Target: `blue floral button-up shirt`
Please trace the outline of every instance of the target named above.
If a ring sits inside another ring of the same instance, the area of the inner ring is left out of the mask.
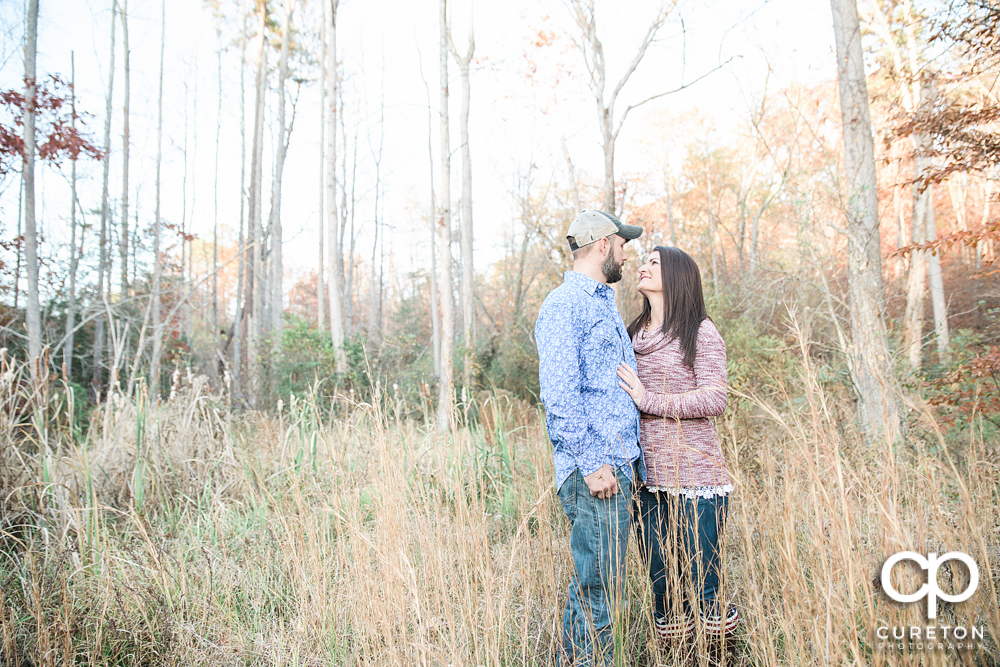
[[[535,329],[535,339],[539,356],[539,375],[542,401],[546,410],[546,424],[549,437],[553,445],[557,489],[576,468],[585,476],[592,474],[605,464],[620,468],[634,483],[632,462],[642,458],[639,446],[639,413],[630,395],[618,385],[617,366],[623,362],[635,370],[636,361],[631,341],[615,304],[614,292],[611,288],[581,273],[569,271],[564,275],[564,283],[549,294],[541,307]]]

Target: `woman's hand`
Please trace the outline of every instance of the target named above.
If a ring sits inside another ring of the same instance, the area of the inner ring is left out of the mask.
[[[617,369],[617,373],[620,379],[619,385],[632,397],[636,405],[640,405],[645,394],[645,390],[636,373],[632,368],[624,364],[620,364]]]

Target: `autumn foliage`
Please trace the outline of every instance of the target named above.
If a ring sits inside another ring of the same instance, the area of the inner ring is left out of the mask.
[[[1000,348],[993,346],[987,352],[978,354],[967,362],[959,365],[951,372],[929,383],[929,387],[934,393],[929,402],[933,405],[945,406],[941,419],[947,423],[953,423],[960,417],[964,419],[982,416],[1000,428]]]
[[[82,155],[97,160],[103,157],[101,150],[90,143],[81,132],[81,127],[73,127],[74,115],[78,125],[84,125],[85,116],[72,110],[70,99],[72,85],[63,81],[58,75],[51,75],[48,79],[48,85],[36,82],[36,93],[34,103],[36,115],[37,157],[58,167],[64,159],[76,160]],[[24,155],[23,129],[27,98],[22,90],[10,90],[0,93],[0,177],[16,169],[16,164]]]

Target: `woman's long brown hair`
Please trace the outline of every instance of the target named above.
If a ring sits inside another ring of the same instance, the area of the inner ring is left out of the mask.
[[[697,336],[702,321],[708,318],[704,300],[700,271],[695,261],[684,251],[674,247],[658,246],[653,249],[659,253],[664,305],[664,319],[661,332],[670,340],[679,339],[684,356],[683,363],[692,369],[697,351]],[[631,339],[646,325],[651,316],[651,306],[648,298],[644,297],[642,312],[626,327]]]

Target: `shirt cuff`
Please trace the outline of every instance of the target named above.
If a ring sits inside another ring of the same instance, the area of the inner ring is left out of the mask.
[[[604,464],[599,462],[591,465],[585,466],[578,464],[578,468],[582,476],[585,477],[590,475],[598,471]]]

